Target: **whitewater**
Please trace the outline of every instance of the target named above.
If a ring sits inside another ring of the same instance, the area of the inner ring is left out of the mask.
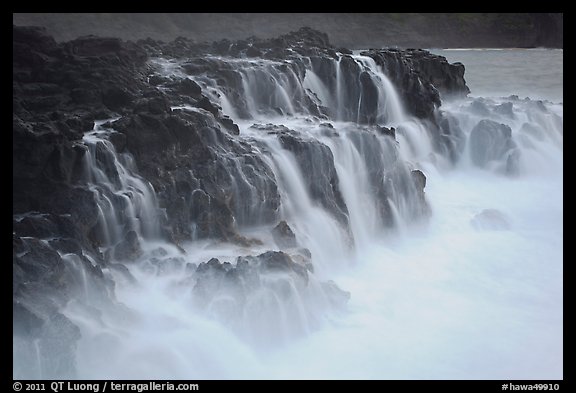
[[[365,110],[361,95],[353,104],[339,81],[333,91],[309,67],[303,80],[294,74],[278,74],[278,64],[268,60],[246,68],[242,81],[251,118],[242,118],[235,101],[208,79],[196,78],[239,126],[239,137],[259,153],[274,172],[282,202],[279,214],[292,228],[300,245],[310,251],[313,268],[306,287],[283,277],[268,276],[264,290],[242,303],[241,318],[236,318],[237,299],[225,294],[210,304],[208,312],[199,312],[190,305],[194,300],[185,263],[163,271],[147,262],[127,266],[127,270],[102,269],[114,280],[115,307],[72,300],[63,311],[81,330],[75,362],[79,379],[563,379],[563,149],[562,50],[437,51],[451,61],[462,61],[467,68],[465,76],[471,91],[469,98],[445,99],[439,110],[460,124],[463,148],[453,164],[447,154],[436,150],[427,125],[408,114],[392,83],[370,57],[354,54],[354,61],[366,70],[377,88],[377,125],[395,128],[395,140],[355,123]],[[87,175],[94,179],[94,192],[101,196],[102,221],[110,239],[115,239],[114,207],[107,198],[108,193],[131,194],[127,216],[133,230],[149,239],[144,245],[146,255],[153,255],[160,248],[169,256],[181,256],[176,246],[154,240],[156,218],[150,213],[156,203],[153,189],[136,175],[128,155],[113,161],[122,171],[115,189],[102,189],[111,182],[95,163],[87,162]],[[309,170],[322,172],[324,167],[314,157],[332,155],[340,191],[347,210],[348,227],[343,226],[338,215],[316,201],[297,157],[282,146],[272,128],[283,125],[304,139],[318,143],[318,156],[312,156]],[[274,243],[268,228],[244,225],[243,235],[261,240],[247,247],[201,240],[180,244],[186,251],[185,262],[199,264],[213,258],[233,263],[238,255],[256,255],[270,250]],[[509,126],[515,146],[505,159],[495,158],[479,168],[470,144],[472,129],[485,119]],[[334,112],[329,126],[313,120],[298,107],[300,99],[308,92]],[[385,221],[374,183],[376,165],[386,169],[388,203],[393,222]],[[112,157],[116,156],[101,122],[83,140],[89,147],[104,144]],[[410,178],[416,170],[426,175],[425,208]],[[165,74],[185,77],[174,63],[158,60],[155,65]],[[255,189],[247,193],[254,201],[245,212],[244,222],[259,209]],[[331,302],[339,294],[327,281],[350,295],[345,306]],[[537,76],[544,58],[558,70]],[[336,80],[341,81],[339,61],[334,61]],[[85,282],[86,300],[95,288]],[[35,378],[43,375],[39,363]],[[531,77],[528,91],[526,75]]]

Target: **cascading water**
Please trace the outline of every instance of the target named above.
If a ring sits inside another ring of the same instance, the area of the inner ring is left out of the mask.
[[[84,136],[83,141],[87,148],[85,159],[85,178],[87,183],[91,185],[91,189],[95,193],[100,214],[99,221],[99,228],[103,233],[103,237],[108,241],[102,245],[108,247],[119,242],[127,232],[133,231],[139,236],[151,239],[159,237],[159,214],[154,190],[150,184],[135,174],[135,168],[130,155],[118,155],[112,143],[106,138],[114,130],[106,130],[100,126],[107,121],[97,121],[93,131]]]
[[[561,378],[562,332],[562,104],[513,98],[458,99],[439,107],[456,143],[442,151],[430,124],[409,115],[393,84],[370,56],[342,55],[335,59],[301,57],[301,62],[218,58],[207,59],[224,65],[235,88],[205,71],[189,76],[176,64],[158,58],[150,62],[169,78],[192,78],[241,128],[236,139],[261,156],[278,190],[281,204],[273,217],[258,213],[266,181],[254,182],[241,161],[229,159],[235,203],[231,204],[240,233],[255,241],[242,245],[217,243],[207,239],[176,245],[159,241],[161,214],[152,186],[138,176],[128,154],[120,158],[108,138],[114,131],[99,124],[82,141],[87,146],[86,179],[98,201],[104,253],[109,251],[112,263],[102,271],[115,282],[115,303],[93,312],[85,301],[71,301],[64,312],[82,331],[75,358],[79,378],[175,378],[190,379],[315,378],[442,379],[465,378]],[[294,233],[294,240],[284,245],[270,234],[277,221],[285,221]],[[142,243],[138,253],[131,252],[134,241]]]

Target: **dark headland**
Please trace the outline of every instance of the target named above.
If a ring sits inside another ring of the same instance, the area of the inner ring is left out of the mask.
[[[511,48],[544,47],[563,48],[563,13],[297,13],[113,13],[14,13],[13,20],[14,25],[33,25],[46,27],[49,34],[59,41],[66,41],[85,35],[110,36],[131,40],[150,38],[170,41],[180,36],[200,41],[213,41],[223,39],[237,40],[255,36],[262,38],[271,38],[306,26],[325,32],[333,45],[351,48],[385,47],[422,48],[494,47]]]

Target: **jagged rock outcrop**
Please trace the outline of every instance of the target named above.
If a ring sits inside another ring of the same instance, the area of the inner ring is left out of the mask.
[[[273,343],[283,339],[288,335],[301,335],[314,322],[312,304],[323,303],[327,308],[339,309],[345,306],[350,297],[350,293],[341,289],[332,281],[318,283],[325,291],[325,297],[317,298],[309,283],[313,279],[309,274],[309,267],[304,263],[299,263],[297,258],[280,251],[269,251],[258,255],[240,256],[233,263],[220,261],[216,258],[200,263],[186,281],[193,285],[194,305],[200,311],[220,320],[225,320],[240,336],[256,338],[255,343],[269,340]],[[260,322],[250,325],[250,330],[246,330],[246,320]]]
[[[485,119],[479,122],[472,130],[470,136],[470,146],[471,158],[474,165],[484,168],[490,165],[492,161],[498,162],[516,146],[512,139],[510,127],[504,124],[498,123],[491,120]]]
[[[340,52],[330,45],[327,35],[306,27],[298,31],[270,39],[261,39],[253,37],[237,42],[222,40],[209,45],[196,43],[181,37],[178,41],[189,49],[188,58],[182,68],[190,75],[197,76],[204,75],[214,80],[234,104],[239,116],[250,119],[249,110],[276,109],[280,114],[289,115],[297,112],[374,125],[378,120],[375,115],[377,111],[378,91],[370,75],[349,54]],[[435,110],[440,104],[440,94],[446,97],[467,95],[469,90],[464,81],[464,66],[460,63],[449,64],[445,58],[421,49],[389,49],[381,50],[372,49],[360,53],[375,60],[396,86],[407,109],[415,117],[431,119]],[[303,81],[307,69],[313,71],[329,91],[335,102],[323,102],[321,105],[296,86],[294,78]],[[287,106],[281,97],[269,96],[275,84],[281,84],[294,98],[293,102],[297,107]],[[231,63],[221,58],[205,57],[206,52],[242,60],[246,66],[239,69],[237,61]],[[171,44],[155,46],[164,56],[171,56],[175,53]],[[252,87],[250,92],[244,92],[242,80],[248,79]],[[250,60],[256,56],[270,60],[270,63],[255,63]],[[255,102],[247,103],[243,96],[249,93]],[[261,101],[265,101],[265,105],[259,105]]]
[[[469,90],[464,81],[464,65],[457,63],[450,64],[442,57],[421,49],[410,49],[404,50],[391,49],[387,50],[370,50],[361,53],[373,58],[376,62],[391,79],[397,87],[408,110],[416,117],[430,119],[441,102],[441,96],[451,97],[456,96],[464,96],[468,94]]]

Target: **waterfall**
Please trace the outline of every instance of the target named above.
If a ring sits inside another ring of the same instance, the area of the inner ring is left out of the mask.
[[[153,239],[159,236],[159,212],[155,193],[150,183],[138,176],[130,155],[121,155],[117,153],[114,146],[107,138],[115,130],[108,130],[101,127],[107,120],[95,122],[94,130],[84,135],[83,142],[87,148],[84,165],[85,171],[85,180],[90,186],[95,195],[100,215],[98,224],[104,240],[104,246],[116,245],[129,231],[135,231],[140,238]]]

